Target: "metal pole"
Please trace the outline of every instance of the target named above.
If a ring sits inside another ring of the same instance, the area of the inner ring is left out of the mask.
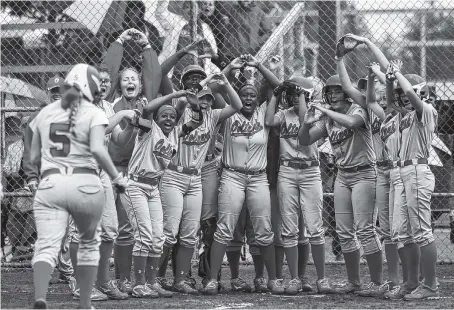
[[[421,27],[421,37],[420,39],[422,46],[421,45],[420,56],[421,61],[420,64],[421,68],[420,69],[421,76],[425,79],[426,79],[426,72],[427,56],[426,45],[425,45],[427,41],[427,13],[423,10],[422,10]]]
[[[191,4],[191,10],[192,14],[190,24],[191,22],[191,36],[193,41],[196,41],[197,39],[198,25],[197,21],[198,17],[198,6],[196,1],[192,1]],[[198,57],[199,56],[194,55],[193,58],[193,60],[194,64],[198,64]],[[198,52],[196,50],[197,55],[198,55]]]
[[[336,2],[336,41],[337,41],[341,38],[342,34],[342,15],[341,2],[342,1],[338,0]]]

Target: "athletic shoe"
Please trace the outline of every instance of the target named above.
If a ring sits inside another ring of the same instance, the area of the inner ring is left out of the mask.
[[[108,296],[109,299],[118,300],[125,300],[129,298],[129,294],[121,292],[118,288],[115,282],[115,281],[112,280],[102,285],[95,285],[96,289],[100,291],[102,293]]]
[[[161,287],[167,291],[174,291],[173,284],[173,282],[162,277],[157,277],[156,280],[160,285]]]
[[[190,286],[195,289],[196,289],[196,283],[197,283],[195,279],[196,278],[189,277],[188,275],[184,281]]]
[[[309,283],[307,279],[308,278],[302,277],[304,278],[300,278],[302,285],[302,291],[305,292],[312,292],[313,290],[313,288]]]
[[[269,291],[267,286],[267,282],[265,278],[255,278],[254,280],[254,284],[255,292],[260,293],[268,292]]]
[[[404,300],[408,301],[423,300],[435,300],[440,298],[440,296],[438,288],[434,289],[433,289],[426,285],[422,284],[421,283],[418,287],[409,294],[404,295]]]
[[[42,300],[39,300],[35,302],[34,305],[33,309],[47,309],[47,305],[46,301]]]
[[[132,296],[138,298],[158,298],[159,296],[159,294],[157,292],[153,291],[146,285],[135,285],[132,291]]]
[[[275,295],[283,294],[285,291],[285,289],[282,283],[278,280],[269,280],[268,283],[267,287],[272,294],[277,294]]]
[[[209,295],[217,295],[218,293],[218,288],[219,286],[218,281],[217,281],[213,279],[208,281],[202,290],[202,294]]]
[[[317,280],[316,284],[317,288],[317,292],[320,294],[330,294],[334,293],[334,291],[331,287],[329,283],[328,279],[324,278],[325,279],[321,279]]]
[[[344,261],[344,258],[342,254],[337,254],[339,255],[336,255],[335,261],[340,262]]]
[[[290,280],[287,286],[286,288],[285,286],[285,294],[291,295],[295,295],[303,290],[302,286],[302,282],[299,278],[295,278],[291,280]]]
[[[389,291],[389,285],[390,284],[386,283],[379,285],[372,282],[370,282],[367,286],[367,287],[357,292],[356,292],[358,296],[365,297],[382,297],[385,293],[385,292]]]
[[[108,299],[107,295],[104,294],[99,291],[94,287],[93,288],[91,294],[91,298],[90,296],[91,301],[104,301],[108,300]],[[76,300],[80,300],[80,288],[77,288],[73,293],[73,299]]]
[[[159,297],[169,298],[173,297],[173,293],[170,291],[163,289],[159,282],[157,281],[156,281],[152,284],[147,284],[148,287],[152,290],[158,293]]]
[[[248,284],[244,280],[239,277],[235,279],[231,279],[230,282],[232,290],[232,291],[237,292],[250,292],[252,291],[252,287]]]
[[[111,268],[115,266],[115,262],[113,257],[110,257],[109,260],[109,267]]]
[[[71,275],[67,275],[63,274],[60,273],[58,279],[57,277],[56,283],[61,284],[69,284],[70,281],[72,277]]]
[[[436,277],[436,285],[437,289],[438,289],[440,285],[438,279],[438,277]],[[420,284],[424,284],[425,280],[425,278],[423,278],[419,280]]]
[[[123,279],[125,280],[117,280],[117,284],[118,288],[121,292],[126,293],[129,295],[131,295],[133,290],[132,283],[127,279]]]
[[[185,294],[195,295],[199,295],[198,289],[193,288],[185,279],[173,284],[174,291]],[[216,289],[217,291],[217,287],[216,285]]]
[[[69,280],[69,283],[68,284],[72,294],[74,295],[75,290],[76,292],[77,286],[77,281],[74,276],[73,278],[72,275]]]
[[[391,291],[385,292],[384,297],[384,298],[394,300],[399,300],[403,299],[405,295],[410,294],[415,288],[410,288],[406,282],[401,285],[403,286],[395,286]]]
[[[337,288],[335,288],[334,292],[338,294],[345,294],[354,293],[361,290],[362,288],[360,284],[352,283],[353,282],[348,282],[343,285]]]

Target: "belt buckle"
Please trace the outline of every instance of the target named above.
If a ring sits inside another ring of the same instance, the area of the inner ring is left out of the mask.
[[[418,165],[418,159],[413,159],[411,160],[413,165]]]

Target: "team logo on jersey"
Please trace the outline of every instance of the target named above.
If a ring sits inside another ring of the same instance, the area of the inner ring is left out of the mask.
[[[283,122],[285,123],[281,124],[280,133],[280,137],[285,139],[290,138],[294,138],[298,137],[298,134],[300,126],[299,124],[293,123],[287,124],[287,122]]]
[[[260,122],[256,122],[252,124],[246,121],[236,120],[232,123],[231,130],[230,129],[231,136],[251,136],[259,132],[264,128]]]
[[[394,121],[380,129],[380,135],[383,142],[386,142],[389,137],[396,132],[396,122]]]
[[[414,115],[414,113],[409,113],[407,116],[402,119],[400,127],[400,132],[402,132],[406,129],[410,127],[412,123]]]
[[[354,132],[354,129],[349,129],[345,128],[345,129],[334,131],[329,135],[329,139],[332,146],[334,147],[338,146],[344,142],[346,140],[353,136]]]
[[[172,145],[170,144],[165,142],[165,139],[160,139],[155,145],[153,152],[154,156],[157,158],[161,158],[166,160],[170,160],[175,155],[176,151]]]
[[[378,117],[374,117],[374,120],[371,127],[372,127],[372,134],[374,134],[374,135],[379,133],[380,131],[381,126],[382,122],[381,121]]]
[[[183,139],[182,143],[188,145],[203,145],[207,143],[210,140],[211,136],[210,132],[206,131],[201,131],[196,129],[189,134],[184,136]]]

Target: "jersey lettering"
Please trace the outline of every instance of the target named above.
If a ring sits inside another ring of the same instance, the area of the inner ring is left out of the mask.
[[[70,125],[65,123],[53,123],[50,125],[49,138],[53,143],[61,143],[61,147],[54,147],[50,148],[50,153],[52,157],[67,157],[70,152],[70,142],[69,133]]]
[[[392,124],[387,125],[381,129],[380,133],[382,140],[382,141],[386,143],[387,139],[393,134],[394,134],[396,130],[396,126],[395,122],[390,123]]]
[[[330,134],[329,139],[333,147],[336,147],[343,143],[346,140],[353,136],[354,132],[354,129],[349,129],[345,128],[345,129],[334,131]]]
[[[290,138],[294,138],[298,136],[299,128],[300,128],[299,124],[292,123],[288,124],[286,123],[288,122],[284,122],[281,126],[280,133],[280,137],[285,139]]]
[[[164,139],[160,139],[156,144],[153,153],[157,158],[162,158],[167,160],[171,160],[174,155],[176,151],[172,145],[168,143],[166,144]]]
[[[374,121],[373,122],[371,128],[372,126],[371,131],[372,129],[372,134],[376,134],[380,132],[380,128],[382,123],[378,117],[375,117]]]
[[[235,120],[231,127],[230,134],[232,137],[235,136],[251,136],[259,132],[264,128],[260,122],[256,122],[252,124],[246,121]]]
[[[199,130],[195,130],[188,135],[184,135],[182,143],[188,145],[203,145],[209,141],[211,137],[211,136],[210,132],[200,132]]]
[[[406,129],[410,127],[413,119],[413,115],[408,116],[410,117],[404,117],[406,118],[402,119],[400,128],[400,132],[402,132]]]

